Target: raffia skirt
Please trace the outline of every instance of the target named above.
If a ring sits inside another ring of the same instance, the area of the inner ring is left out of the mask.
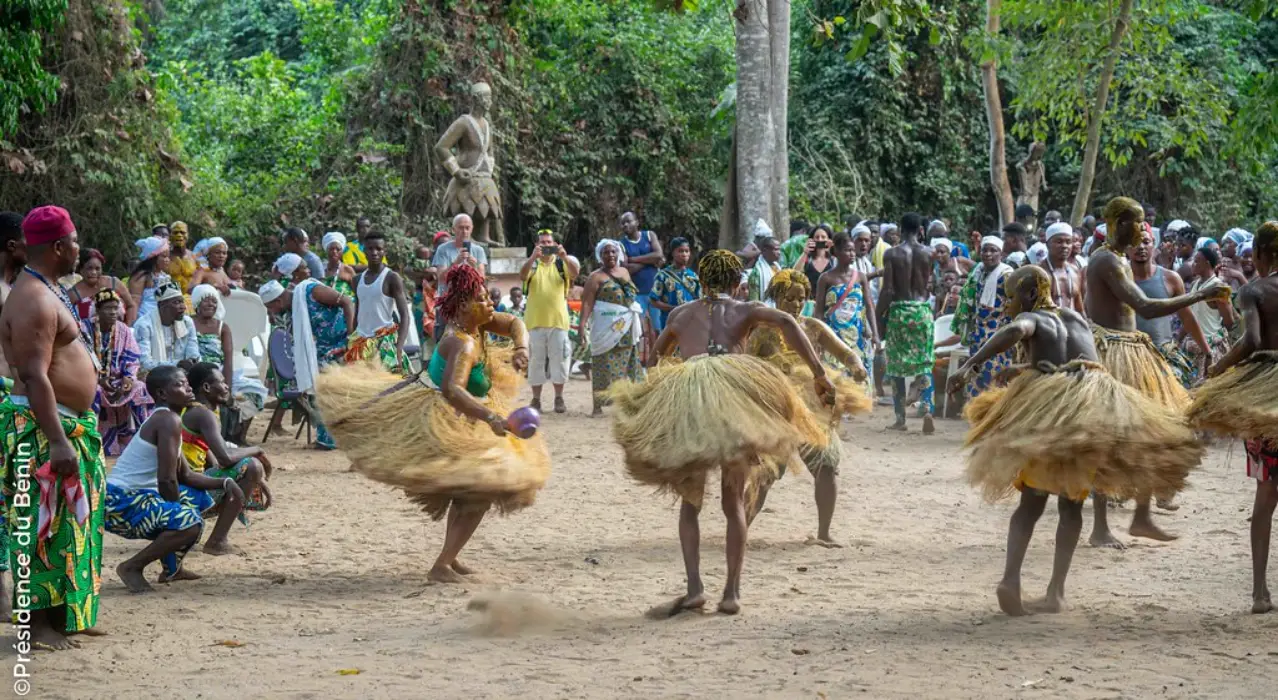
[[[1093,336],[1100,361],[1113,377],[1163,406],[1182,413],[1190,405],[1190,397],[1177,376],[1147,334],[1137,331],[1127,332],[1108,329],[1092,325]]]
[[[965,445],[970,451],[967,469],[968,482],[982,491],[987,500],[995,501],[1028,487],[1082,501],[1093,490],[1126,498],[1150,492],[1166,498],[1183,489],[1188,473],[1202,461],[1203,449],[1179,412],[1152,401],[1120,381],[1098,363],[1077,361],[1056,368],[1044,363],[1021,374],[1006,387],[989,390],[968,402],[964,414],[971,423]]]
[[[1206,381],[1195,393],[1188,415],[1190,422],[1195,428],[1246,440],[1257,439],[1278,439],[1278,351],[1258,351],[1220,376]]]
[[[698,508],[702,504],[707,473],[716,469],[743,474],[750,493],[773,464],[788,463],[801,445],[812,445],[822,450],[828,446],[829,434],[785,376],[769,363],[749,355],[731,354],[716,356],[700,356],[685,362],[667,362],[649,372],[646,382],[616,381],[605,394],[614,403],[613,435],[624,451],[627,471],[634,480],[674,494]]]
[[[435,520],[442,518],[454,502],[460,508],[488,510],[491,506],[504,514],[530,506],[550,475],[550,455],[540,433],[525,441],[508,434],[498,438],[487,425],[458,413],[437,390],[417,382],[383,396],[378,395],[401,380],[397,376],[365,364],[331,367],[320,374],[316,393],[321,413],[340,450],[348,455],[356,471],[373,480],[399,488]],[[502,416],[509,413],[518,379],[508,365],[489,357],[493,388],[483,403]]]

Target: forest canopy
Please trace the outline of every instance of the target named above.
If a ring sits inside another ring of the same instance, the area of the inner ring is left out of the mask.
[[[673,3],[644,0],[98,0],[10,0],[0,19],[0,208],[21,210],[49,201],[63,204],[107,253],[128,257],[132,242],[157,221],[188,220],[194,236],[227,235],[248,255],[268,255],[281,226],[350,231],[361,213],[386,230],[423,238],[444,224],[440,199],[446,182],[430,148],[447,124],[466,107],[469,84],[485,79],[497,94],[494,127],[508,238],[524,245],[540,227],[559,230],[577,253],[614,228],[624,210],[638,210],[648,228],[715,245],[732,145],[735,80],[733,5],[729,0]],[[890,218],[909,210],[948,217],[961,227],[989,229],[999,221],[991,186],[980,63],[997,58],[1009,163],[1021,159],[1033,139],[1046,143],[1047,188],[1040,209],[1069,210],[1079,178],[1087,106],[1111,18],[1098,3],[1004,0],[1004,27],[995,42],[982,35],[986,3],[970,0],[795,0],[792,7],[789,126],[790,216],[842,225],[850,215]],[[1140,19],[1119,48],[1091,201],[1126,193],[1217,233],[1237,224],[1249,229],[1278,210],[1277,22],[1272,2],[1150,0],[1133,4]]]

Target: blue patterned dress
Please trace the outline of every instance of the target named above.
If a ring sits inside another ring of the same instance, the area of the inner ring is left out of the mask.
[[[969,275],[960,294],[959,307],[955,314],[954,328],[971,355],[975,355],[978,349],[1003,326],[1012,319],[1006,310],[1009,303],[1003,282],[1006,276],[999,278],[994,306],[984,306],[980,302],[986,276],[982,265],[978,265]],[[1014,364],[1014,350],[1010,350],[993,357],[978,367],[965,390],[968,399],[976,397],[992,386],[996,375]]]
[[[862,286],[858,275],[850,284],[832,286],[826,291],[825,306],[825,322],[845,344],[858,350],[862,357],[866,367],[873,367],[873,357],[874,351],[866,318],[866,306]]]
[[[682,270],[676,270],[672,264],[661,270],[656,277],[650,295],[651,300],[659,301],[673,307],[699,299],[702,295],[702,288],[699,278],[692,269],[686,267]],[[654,333],[660,333],[664,328],[669,312],[657,310],[657,325],[654,329]]]

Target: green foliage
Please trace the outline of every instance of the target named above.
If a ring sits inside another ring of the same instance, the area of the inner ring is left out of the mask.
[[[982,20],[976,0],[931,8],[929,30],[902,38],[893,50],[884,42],[874,42],[860,61],[846,59],[862,35],[858,32],[825,32],[824,18],[852,17],[859,4],[851,0],[813,0],[805,13],[796,10],[794,27],[795,65],[790,118],[792,218],[842,223],[847,216],[895,218],[910,210],[950,217],[958,224],[980,227],[993,224],[986,200],[986,137],[978,69],[968,59],[958,39]],[[812,22],[800,22],[799,16],[816,17]]]
[[[44,45],[43,35],[60,27],[67,8],[67,0],[6,0],[0,8],[0,103],[0,138],[7,138],[17,131],[19,118],[24,110],[44,111],[55,100],[59,81],[55,75],[46,70],[42,62]]]

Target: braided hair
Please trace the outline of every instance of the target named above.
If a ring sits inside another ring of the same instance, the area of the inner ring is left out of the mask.
[[[1254,241],[1253,249],[1257,254],[1261,251],[1265,251],[1272,256],[1278,256],[1278,221],[1268,221],[1261,225],[1257,231]]]
[[[715,249],[705,253],[698,264],[697,273],[707,291],[730,293],[740,284],[743,272],[743,266],[740,260],[733,252],[722,249]]]
[[[776,272],[764,294],[765,298],[775,301],[780,300],[793,288],[800,287],[804,290],[805,297],[810,294],[810,281],[802,272],[789,268]]]
[[[437,306],[440,314],[447,319],[457,319],[465,303],[488,296],[483,275],[473,266],[466,264],[452,266],[445,274],[444,281],[447,286],[447,291],[440,296]]]

